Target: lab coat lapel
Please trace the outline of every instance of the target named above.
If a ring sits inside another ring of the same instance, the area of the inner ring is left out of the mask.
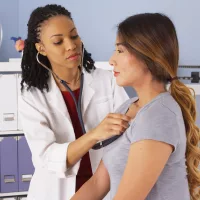
[[[48,98],[55,110],[57,110],[65,117],[71,122],[71,121],[67,107],[61,92],[56,83],[52,75],[50,75],[50,78],[48,83],[49,87],[49,92],[47,92]]]
[[[62,94],[55,81],[52,75],[50,75],[49,84],[49,92],[47,92],[48,98],[51,102],[54,108],[57,110],[65,117],[71,122],[71,120],[64,100]],[[92,87],[93,79],[92,75],[84,70],[83,72],[84,74],[84,79],[82,95],[82,115],[83,117],[85,113],[93,96],[95,93],[94,89]]]
[[[85,71],[83,72],[84,74],[84,82],[83,86],[82,101],[82,115],[84,116],[85,113],[88,107],[90,102],[91,102],[91,100],[95,93],[94,89],[92,88],[93,78],[91,74]]]

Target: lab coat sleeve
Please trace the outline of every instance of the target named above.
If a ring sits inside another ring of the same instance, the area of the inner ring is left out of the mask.
[[[129,99],[129,97],[124,88],[120,86],[117,85],[116,80],[113,75],[112,81],[113,95],[114,102],[113,103],[113,110],[116,111],[123,103]]]
[[[39,167],[47,170],[51,173],[57,174],[59,178],[63,178],[73,176],[77,174],[79,168],[80,162],[76,163],[73,167],[69,168],[67,166],[67,152],[69,143],[61,143],[63,144],[56,143],[56,139],[54,133],[51,129],[48,123],[48,120],[43,113],[38,110],[31,101],[30,99],[26,100],[22,96],[19,99],[19,110],[23,128],[23,130],[32,153],[33,161],[35,168]]]

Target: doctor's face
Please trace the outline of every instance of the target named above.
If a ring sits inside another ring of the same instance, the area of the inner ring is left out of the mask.
[[[116,39],[115,50],[113,54],[110,59],[109,63],[114,67],[114,76],[116,77],[116,81],[119,86],[129,86],[134,87],[143,84],[147,76],[149,75],[149,71],[146,65],[140,60],[132,53],[130,52],[120,39],[118,36]]]
[[[61,67],[72,68],[77,67],[80,65],[82,53],[82,43],[77,31],[76,27],[71,19],[65,16],[60,15],[51,18],[43,23],[41,27],[40,36],[40,40],[42,41],[38,44],[41,46],[40,50],[43,55],[47,56],[53,68],[54,67]]]

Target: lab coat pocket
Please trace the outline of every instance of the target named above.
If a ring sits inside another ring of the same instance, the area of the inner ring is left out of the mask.
[[[102,121],[107,115],[108,114],[113,112],[113,100],[112,96],[108,97],[108,96],[101,99],[98,99],[98,101],[96,101],[96,107],[98,115],[100,120]]]

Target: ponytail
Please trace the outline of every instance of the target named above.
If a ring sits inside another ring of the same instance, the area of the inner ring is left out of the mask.
[[[170,90],[171,94],[181,108],[184,120],[186,131],[187,142],[186,157],[186,161],[188,176],[189,187],[191,196],[191,200],[199,200],[200,198],[200,171],[198,167],[199,167],[200,159],[200,149],[198,145],[199,145],[200,137],[200,129],[197,127],[196,122],[196,117],[197,113],[196,112],[195,93],[193,89],[186,86],[181,82],[178,80],[173,80],[171,83]]]

